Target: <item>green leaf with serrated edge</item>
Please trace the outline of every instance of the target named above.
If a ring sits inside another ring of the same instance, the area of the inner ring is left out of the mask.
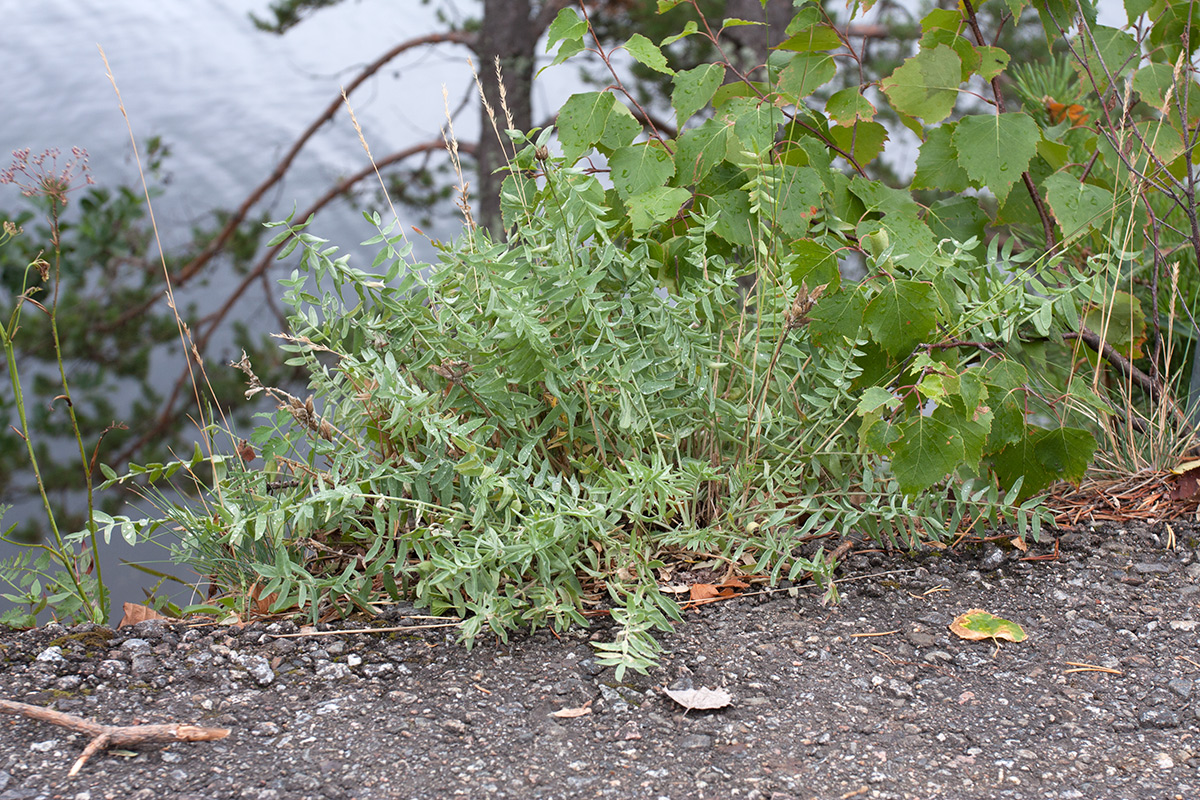
[[[977,366],[971,366],[959,374],[959,393],[966,411],[973,414],[985,403],[989,396],[984,374],[982,368]]]
[[[770,91],[770,87],[762,82],[755,82],[734,81],[722,84],[715,93],[711,101],[714,108],[718,110],[735,98],[753,98],[757,100]]]
[[[960,10],[952,9],[933,8],[921,19],[920,26],[922,33],[927,33],[932,30],[943,29],[958,33],[966,29],[967,25]]]
[[[891,410],[895,409],[903,402],[894,393],[882,387],[874,386],[867,388],[861,396],[856,408],[856,413],[862,416],[881,407],[885,407]]]
[[[836,254],[826,246],[810,239],[798,239],[789,243],[789,254],[784,260],[783,264],[794,285],[807,284],[810,288],[821,285],[828,285],[830,292],[835,291],[840,284],[840,276]]]
[[[1033,436],[1035,450],[1041,463],[1051,470],[1057,476],[1072,482],[1077,482],[1082,479],[1094,453],[1096,445],[1095,437],[1087,430],[1067,426],[1041,431]]]
[[[633,195],[640,194],[654,187],[665,185],[675,172],[675,163],[670,153],[658,142],[654,140],[617,149],[609,159],[610,178],[620,197],[626,199]]]
[[[589,92],[572,95],[563,106],[558,117],[559,138],[566,161],[572,165],[585,153],[594,147],[601,146],[611,150],[630,144],[642,128],[626,107],[609,92]]]
[[[771,171],[780,178],[776,192],[777,204],[773,211],[775,221],[787,236],[794,237],[804,236],[808,229],[809,221],[821,209],[824,187],[816,171],[808,167],[780,166]]]
[[[884,144],[888,139],[887,129],[878,122],[858,122],[847,126],[835,125],[829,127],[829,136],[842,151],[849,154],[860,167],[867,165],[882,153]]]
[[[653,70],[668,75],[674,75],[675,71],[669,66],[665,57],[657,45],[640,33],[634,33],[625,44],[625,49],[636,61]]]
[[[977,198],[972,196],[957,196],[935,202],[928,209],[925,221],[936,241],[947,239],[959,242],[965,242],[973,237],[979,239],[979,247],[984,247],[986,227],[990,222],[988,215],[981,209]]]
[[[837,33],[832,27],[822,24],[811,26],[792,35],[787,39],[774,47],[773,49],[801,52],[823,51],[836,49],[842,46],[842,42]]]
[[[549,53],[556,42],[561,42],[554,59],[540,70],[538,74],[550,67],[560,64],[585,49],[583,38],[587,30],[587,24],[577,16],[572,9],[562,9],[550,27],[546,49]]]
[[[943,422],[956,430],[961,440],[963,448],[962,463],[974,470],[978,469],[985,447],[992,421],[993,415],[991,411],[977,409],[970,412],[966,410],[961,396],[954,395],[947,398],[939,403],[932,413],[933,417]]]
[[[865,220],[857,226],[856,233],[860,240],[880,229],[887,230],[898,261],[912,269],[918,269],[935,254],[937,247],[930,229],[920,218],[921,209],[908,192],[889,187],[880,182],[867,180],[857,175],[850,182],[850,190],[863,201],[868,211],[875,211],[884,214],[883,220]]]
[[[1002,203],[1012,186],[1029,166],[1041,135],[1036,122],[1024,112],[1011,112],[998,115],[971,115],[959,120],[951,140],[958,153],[959,163],[972,181],[991,190]]]
[[[980,63],[976,70],[983,79],[989,81],[1003,73],[1010,61],[1009,53],[998,47],[985,46],[976,48],[980,56]]]
[[[902,492],[908,496],[925,490],[945,477],[962,463],[964,455],[962,437],[955,428],[933,417],[918,415],[910,421],[897,426],[900,436],[891,446],[892,469]]]
[[[725,66],[720,64],[705,64],[695,68],[676,73],[673,82],[674,86],[671,96],[671,103],[676,112],[677,125],[681,127],[712,100],[714,93],[721,84],[725,75]]]
[[[697,127],[685,131],[678,139],[675,153],[676,173],[676,182],[681,185],[693,185],[704,179],[718,162],[723,161],[727,148],[728,128],[721,120],[709,119]]]
[[[733,245],[753,246],[755,225],[751,217],[749,196],[747,192],[739,190],[715,194],[705,200],[705,209],[708,213],[717,215],[716,223],[712,232]]]
[[[809,313],[811,320],[809,327],[810,336],[815,343],[822,346],[833,347],[840,346],[845,339],[857,339],[860,335],[867,303],[861,291],[862,285],[857,285],[843,291],[822,295]]]
[[[722,21],[721,25],[721,29],[750,26],[762,26],[766,24],[761,21],[755,21],[738,18],[727,18]]]
[[[1108,89],[1110,77],[1115,78],[1127,74],[1129,70],[1136,67],[1140,59],[1141,50],[1136,39],[1129,33],[1102,25],[1091,26],[1088,35],[1076,37],[1073,42],[1073,50],[1078,54],[1078,58],[1072,58],[1071,63],[1084,86],[1092,87],[1094,82],[1096,90],[1102,93]]]
[[[896,280],[885,284],[867,306],[865,323],[873,338],[892,357],[907,355],[919,343],[925,340],[936,326],[938,304],[935,291],[930,284],[909,280]]]
[[[733,131],[742,149],[757,154],[762,154],[771,150],[774,146],[779,128],[784,119],[782,110],[772,104],[760,102],[757,98],[734,98],[721,107],[719,116],[722,120],[733,123]]]
[[[799,53],[794,55],[780,74],[778,84],[779,91],[790,98],[798,101],[808,97],[835,77],[837,70],[836,63],[831,56],[821,53]]]
[[[660,15],[672,9],[686,1],[687,0],[657,0],[657,11]]]
[[[1004,639],[1015,643],[1026,640],[1026,634],[1020,625],[1006,619],[996,617],[980,609],[973,609],[956,618],[950,625],[951,631],[961,638],[970,640],[993,639]]]
[[[1062,229],[1063,235],[1069,239],[1109,222],[1113,211],[1113,192],[1098,186],[1082,183],[1067,172],[1058,172],[1045,180],[1046,198]]]
[[[785,29],[785,36],[793,35],[823,22],[825,18],[820,8],[815,3],[801,3]]]
[[[1013,402],[1002,402],[994,404],[992,411],[992,422],[985,448],[986,453],[997,453],[1012,443],[1021,441],[1026,435],[1026,428],[1025,415],[1021,406]]]
[[[698,28],[697,23],[693,20],[689,20],[685,25],[683,30],[680,33],[664,38],[660,44],[660,47],[666,47],[675,42],[692,35],[698,32]]]
[[[1124,5],[1127,15],[1127,20],[1130,25],[1134,25],[1142,15],[1148,12],[1154,6],[1154,0],[1125,0]]]
[[[1020,17],[1021,13],[1029,4],[1029,0],[1004,0],[1007,6],[1014,19],[1018,19]]]
[[[959,86],[961,82],[961,60],[954,50],[944,44],[929,50],[923,50],[907,60],[888,77],[881,82],[881,87],[895,109],[909,115],[919,117],[929,124],[935,124],[950,115],[957,100]]]
[[[657,186],[631,197],[626,202],[634,235],[643,233],[656,225],[675,217],[684,203],[692,196],[686,188]]]
[[[557,15],[550,25],[547,31],[546,53],[551,52],[555,44],[566,39],[581,39],[587,33],[587,22],[581,18],[573,8],[563,8]]]
[[[826,114],[835,122],[841,124],[848,124],[855,121],[872,121],[876,113],[876,109],[859,91],[855,86],[835,92],[826,102]]]
[[[965,83],[977,70],[981,62],[981,56],[977,49],[969,39],[950,30],[934,29],[923,36],[919,44],[922,51],[931,50],[939,46],[947,46],[953,50],[960,60],[959,80]]]

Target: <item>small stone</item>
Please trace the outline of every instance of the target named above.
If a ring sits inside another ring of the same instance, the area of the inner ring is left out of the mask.
[[[677,744],[679,748],[687,750],[694,750],[707,749],[712,746],[713,740],[711,736],[703,734],[689,734],[680,738]]]
[[[1169,681],[1167,685],[1172,692],[1182,698],[1188,698],[1192,693],[1194,686],[1193,681],[1180,678],[1176,678]]]
[[[994,545],[990,545],[985,554],[979,563],[980,569],[988,571],[994,571],[1004,564],[1007,559],[1006,553]]]
[[[465,735],[467,731],[467,726],[464,721],[454,718],[449,718],[441,721],[441,727],[448,732],[458,735]]]
[[[1180,726],[1180,719],[1177,713],[1171,709],[1158,706],[1144,710],[1138,717],[1139,725],[1144,728],[1170,729]]]
[[[1135,563],[1131,568],[1133,572],[1143,575],[1156,574],[1167,574],[1173,571],[1173,567],[1167,564],[1148,562]]]
[[[144,676],[154,672],[158,669],[158,661],[156,657],[148,653],[136,653],[131,661],[131,671],[133,675]]]
[[[133,652],[147,651],[150,649],[150,645],[147,640],[140,638],[131,638],[122,643],[121,648]]]
[[[320,664],[316,671],[316,677],[331,681],[344,679],[352,677],[352,673],[349,667],[342,663],[329,662],[327,661]]]
[[[55,688],[61,691],[73,691],[78,688],[83,682],[83,677],[79,675],[67,675],[58,679],[55,683]]]
[[[270,737],[278,735],[281,731],[281,728],[273,722],[266,721],[256,724],[251,730],[251,735],[261,737]]]
[[[892,678],[887,681],[887,687],[891,694],[900,699],[912,699],[915,695],[914,691],[911,685],[895,678]]]
[[[351,654],[346,657],[346,662],[347,666],[352,668],[359,666],[362,662],[362,657],[356,654]]]
[[[595,659],[591,658],[583,658],[578,663],[578,668],[585,674],[592,677],[599,675],[604,670],[603,666],[597,663]]]
[[[266,658],[257,655],[239,656],[235,661],[241,665],[259,686],[267,686],[275,680],[275,674]]]
[[[124,673],[128,670],[128,665],[123,661],[112,659],[102,661],[97,667],[95,673],[98,678],[104,680],[108,680]]]
[[[41,663],[56,666],[64,665],[67,660],[63,657],[61,647],[57,646],[53,646],[45,649],[37,655],[35,661]]]
[[[36,752],[40,752],[44,753],[52,750],[59,745],[59,739],[52,739],[30,744],[30,749]]]
[[[924,648],[933,647],[936,642],[935,636],[925,632],[912,632],[907,635],[908,642],[915,648]]]
[[[366,664],[362,669],[362,674],[368,678],[375,678],[394,671],[396,666],[389,662]]]
[[[1155,764],[1161,769],[1167,770],[1174,768],[1175,764],[1173,759],[1168,753],[1160,752],[1155,755],[1154,758]]]

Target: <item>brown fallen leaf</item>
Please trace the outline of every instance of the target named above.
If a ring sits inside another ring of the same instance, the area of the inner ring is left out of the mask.
[[[1028,552],[1028,546],[1020,536],[1011,538],[1010,543],[1013,547],[1022,552]]]
[[[123,604],[123,616],[118,625],[118,629],[148,620],[157,619],[171,620],[172,619],[147,606],[127,602]]]
[[[725,707],[731,704],[732,698],[729,693],[721,689],[711,689],[702,687],[697,689],[673,690],[665,689],[664,693],[675,702],[689,710],[707,710]]]
[[[717,597],[720,593],[718,588],[712,584],[704,583],[698,583],[690,585],[690,600],[695,601],[704,600]]]
[[[590,708],[592,701],[590,700],[582,706],[574,708],[564,708],[554,712],[550,715],[561,718],[575,718],[590,714],[592,713]]]

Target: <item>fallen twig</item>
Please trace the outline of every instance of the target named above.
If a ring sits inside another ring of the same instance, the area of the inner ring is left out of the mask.
[[[1099,672],[1116,675],[1123,675],[1124,673],[1118,670],[1106,667],[1088,664],[1081,662],[1065,661],[1064,663],[1073,667],[1073,669],[1063,670],[1063,674],[1069,674],[1083,672]]]
[[[69,771],[68,776],[75,776],[93,754],[109,747],[127,747],[155,743],[194,742],[215,740],[227,737],[231,730],[220,728],[208,728],[173,723],[163,724],[120,726],[107,726],[47,708],[13,701],[0,700],[0,713],[14,714],[64,727],[93,737]]]

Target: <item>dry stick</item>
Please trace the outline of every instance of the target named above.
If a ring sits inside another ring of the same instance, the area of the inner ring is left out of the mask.
[[[210,741],[225,738],[231,732],[227,728],[208,728],[174,723],[146,725],[118,726],[107,726],[47,708],[13,701],[0,700],[0,713],[17,715],[67,728],[93,737],[69,771],[68,776],[75,776],[93,754],[110,747],[129,747],[143,744]]]
[[[1132,363],[1096,333],[1083,326],[1079,332],[1066,333],[1062,335],[1064,340],[1080,339],[1116,368],[1125,377],[1134,381],[1154,400],[1167,404],[1173,416],[1180,425],[1186,429],[1192,424],[1162,387],[1161,383],[1148,375]]]

